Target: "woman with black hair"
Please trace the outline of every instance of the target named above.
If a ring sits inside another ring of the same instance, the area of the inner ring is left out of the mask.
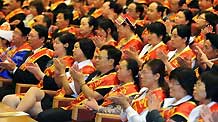
[[[77,93],[77,89],[73,86],[74,82],[70,75],[69,71],[68,71],[71,66],[76,63],[78,64],[79,68],[86,77],[91,73],[95,71],[95,69],[90,59],[94,56],[95,46],[91,40],[87,39],[82,39],[78,41],[80,42],[75,42],[74,36],[70,33],[63,33],[53,41],[54,50],[55,48],[55,56],[59,56],[46,64],[49,66],[43,73],[40,69],[37,64],[31,64],[27,66],[27,70],[31,72],[40,82],[37,87],[31,87],[24,96],[22,95],[9,95],[3,98],[3,103],[7,104],[12,107],[17,109],[17,110],[29,112],[34,118],[39,113],[52,107],[53,99],[54,96],[66,96],[64,95],[70,96]],[[56,90],[47,92],[42,90]],[[72,55],[72,49],[73,51],[73,58]]]
[[[148,111],[147,112],[148,107],[147,104],[150,95],[153,95],[159,98],[160,99],[159,104],[160,104],[163,102],[164,98],[168,96],[168,87],[164,79],[165,73],[165,66],[163,62],[159,59],[155,59],[143,64],[141,71],[139,73],[140,84],[140,88],[139,95],[138,95],[133,99],[131,103],[129,103],[129,100],[124,96],[116,96],[109,98],[115,103],[121,105],[122,108],[124,112],[120,114],[122,115],[121,116],[122,120],[124,120],[128,119],[129,122],[146,122],[145,117]]]
[[[170,89],[170,96],[174,98],[165,98],[163,104],[162,108],[160,108],[160,104],[158,103],[159,101],[157,97],[151,96],[148,102],[148,106],[150,113],[149,111],[145,119],[149,122],[160,122],[169,121],[182,122],[186,122],[188,121],[188,117],[193,109],[197,106],[196,105],[192,96],[194,84],[196,83],[197,79],[195,72],[191,69],[187,68],[176,68],[171,72],[169,76],[169,80],[170,80],[168,84]]]
[[[204,40],[206,40],[206,36],[204,36],[208,33],[213,33],[211,32],[217,33],[216,26],[218,23],[218,16],[212,12],[208,11],[202,11],[200,12],[192,19],[196,22],[194,23],[197,29],[198,31],[199,29],[199,33],[196,37],[194,41],[194,43],[198,43],[196,44],[201,43],[199,44],[203,43]]]
[[[92,99],[86,102],[85,105],[89,108],[96,110],[101,113],[120,114],[122,109],[120,108],[122,107],[118,106],[112,102],[109,98],[115,96],[122,94],[125,95],[131,99],[133,99],[138,93],[138,88],[139,84],[138,77],[137,78],[139,69],[138,64],[134,59],[127,59],[120,62],[118,68],[117,75],[120,82],[120,85],[114,87],[109,93],[104,96],[104,102],[99,106],[95,99]]]
[[[193,18],[192,12],[188,9],[180,9],[177,13],[175,19],[176,20],[174,20],[176,25],[183,24],[191,25],[192,21],[192,16]]]
[[[115,46],[117,43],[118,38],[118,34],[117,29],[113,22],[109,19],[104,18],[100,18],[98,22],[99,24],[98,28],[95,30],[94,35],[94,36],[90,38],[92,39],[96,46],[96,47],[100,48],[104,45],[111,45]]]
[[[171,33],[170,32],[173,26],[183,24],[189,25],[189,27],[192,23],[193,22],[192,17],[193,17],[192,12],[188,9],[180,9],[180,11],[179,9],[177,13],[175,13],[175,15],[173,17],[167,20],[166,20],[165,24],[167,27],[167,32]]]
[[[139,52],[129,49],[130,50],[125,50],[124,52],[127,56],[135,59],[140,64],[138,65],[142,65],[144,61],[152,60],[157,58],[158,51],[161,50],[166,54],[168,53],[168,49],[166,44],[164,43],[167,38],[166,34],[166,28],[164,24],[160,22],[156,22],[149,24],[145,29],[142,35],[142,37],[145,44],[145,42],[149,43],[145,45],[139,54],[137,53]]]
[[[210,69],[211,69],[213,64],[218,64],[218,35],[214,33],[207,33],[206,36],[206,40],[204,41],[202,49],[199,47],[195,48],[198,50],[196,50],[197,54],[197,62],[199,69],[198,67],[198,72],[201,73]],[[203,57],[205,58],[202,58]]]
[[[80,25],[78,33],[76,33],[76,37],[79,38],[89,38],[93,36],[94,35],[94,31],[96,30],[98,26],[98,22],[97,21],[94,17],[90,16],[86,16],[82,18],[80,22]]]
[[[186,25],[177,25],[173,27],[171,31],[171,36],[172,46],[177,50],[173,51],[169,51],[168,55],[163,54],[165,53],[159,52],[158,56],[164,61],[166,66],[167,66],[167,71],[170,72],[175,68],[180,66],[180,62],[179,61],[183,60],[187,60],[191,62],[191,67],[193,66],[195,57],[196,57],[194,53],[190,48],[188,45],[189,44],[189,40],[191,33],[191,31],[190,26]]]
[[[46,68],[44,72],[39,68],[38,64],[30,64],[27,66],[27,70],[33,74],[39,82],[38,84],[38,88],[29,88],[31,89],[35,89],[54,90],[58,90],[59,88],[59,87],[56,83],[54,77],[55,66],[54,65],[53,60],[49,60],[51,61],[48,61]],[[75,38],[72,34],[68,33],[62,33],[60,37],[59,35],[53,42],[54,52],[55,57],[59,58],[60,59],[66,64],[66,68],[68,68],[72,65],[74,61],[71,55],[72,55],[72,52],[73,46],[76,41],[75,42]],[[14,108],[18,107],[17,106],[21,101],[21,99],[19,99],[24,97],[23,93],[22,95],[8,95],[3,98],[2,102]],[[34,95],[33,91],[31,95],[34,96],[33,93]],[[31,90],[27,91],[30,92]],[[52,105],[52,102],[51,103]]]
[[[195,85],[193,95],[195,99],[196,100],[198,101],[200,105],[196,107],[196,108],[192,110],[191,114],[189,116],[189,122],[193,122],[202,120],[202,118],[200,116],[200,110],[201,110],[203,105],[205,105],[209,108],[211,112],[217,112],[218,110],[218,96],[217,92],[218,88],[218,84],[217,79],[218,81],[218,75],[217,71],[206,71],[208,72],[204,72],[200,77],[200,78]]]
[[[142,42],[135,30],[136,30],[135,26],[131,24],[131,23],[127,18],[121,25],[117,25],[118,35],[119,33],[118,43],[116,47],[123,51],[128,49],[130,48],[134,48],[136,52],[137,51],[140,51],[142,48]]]

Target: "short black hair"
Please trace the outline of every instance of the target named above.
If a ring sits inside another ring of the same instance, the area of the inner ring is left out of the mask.
[[[213,49],[218,49],[218,35],[214,33],[207,33],[206,35],[206,39],[209,40]]]
[[[93,30],[96,30],[98,26],[98,22],[97,19],[92,16],[88,16],[88,22],[89,26],[93,26]]]
[[[137,12],[141,13],[139,15],[139,17],[142,17],[144,12],[144,8],[142,4],[138,3],[134,3],[136,4],[136,12]]]
[[[48,28],[42,25],[39,24],[32,27],[35,31],[37,31],[39,38],[44,38],[44,41],[45,43],[48,37]]]
[[[42,14],[43,10],[44,12],[45,10],[42,0],[35,0],[29,3],[31,4],[28,6],[32,6],[36,8],[38,15],[41,14]]]
[[[178,5],[181,6],[183,6],[183,4],[186,4],[186,0],[179,0],[179,1]]]
[[[25,19],[26,15],[24,13],[20,13],[15,15],[9,19],[9,23],[14,22],[12,21],[18,20],[23,21]]]
[[[80,47],[80,48],[87,59],[92,59],[94,55],[95,49],[96,47],[92,40],[88,38],[82,38],[78,40]]]
[[[155,2],[151,2],[149,5],[153,3],[156,3],[157,4],[157,8],[156,8],[158,12],[161,12],[161,16],[163,17],[163,12],[164,14],[165,9],[167,9],[167,8],[163,6],[160,2],[154,1]]]
[[[59,11],[58,10],[57,15],[61,13],[64,15],[64,19],[67,20],[69,20],[69,23],[70,25],[73,19],[73,15],[72,12],[66,9],[64,9]]]
[[[112,37],[114,40],[118,40],[118,34],[117,29],[113,22],[109,19],[105,18],[101,18],[103,19],[99,19],[98,24],[99,26],[97,27],[101,28],[108,34],[107,32],[109,28],[111,31],[110,33]]]
[[[138,77],[139,67],[137,61],[134,59],[129,58],[125,59],[127,63],[127,69],[130,70],[131,70],[133,79],[134,79],[135,85],[137,85],[139,88],[139,81]]]
[[[218,81],[217,83],[218,79],[218,73],[214,71],[210,70],[212,71],[207,71],[203,73],[202,74],[200,77],[201,81],[205,84],[206,96],[207,94],[206,98],[208,99],[211,99],[213,101],[218,102],[218,96],[217,92],[218,88]]]
[[[193,16],[192,12],[188,9],[180,9],[178,12],[180,11],[183,12],[183,13],[185,16],[186,21],[188,21],[188,25],[192,25],[191,24],[193,20],[192,21]]]
[[[123,12],[123,8],[122,5],[119,4],[114,1],[110,1],[110,5],[109,5],[111,9],[113,9],[115,13],[119,14]]]
[[[105,50],[107,51],[108,59],[113,59],[114,61],[114,65],[113,63],[114,67],[119,64],[120,58],[121,60],[122,52],[120,50],[115,47],[111,45],[105,45],[101,47],[100,50],[100,51]]]
[[[176,29],[177,29],[177,31],[178,35],[182,38],[187,38],[186,41],[186,45],[190,44],[189,43],[189,41],[191,34],[191,27],[187,25],[183,24],[179,24],[181,25],[177,25],[172,28],[171,32],[171,34],[173,30]]]
[[[164,24],[160,22],[154,22],[152,23],[148,25],[147,24],[147,28],[148,32],[155,33],[158,37],[162,36],[162,39],[163,41],[166,36],[167,32],[166,33],[166,28]]]
[[[55,37],[59,39],[59,41],[63,43],[64,44],[68,44],[68,47],[65,48],[67,53],[67,55],[72,55],[72,51],[74,47],[74,45],[76,42],[76,37],[71,33],[67,32],[63,32],[59,35],[61,36]]]
[[[52,22],[52,21],[48,16],[48,15],[43,14],[44,18],[43,17],[43,22],[45,22],[46,23],[48,28],[51,26]]]
[[[197,79],[196,74],[192,69],[188,68],[185,68],[179,67],[177,68],[176,68],[172,71],[171,72],[169,76],[170,81],[172,79],[173,79],[177,80],[182,87],[187,93],[188,95],[192,95],[193,93],[194,84],[196,83]]]
[[[218,22],[218,16],[212,12],[210,11],[201,11],[198,15],[206,14],[205,15],[205,19],[209,24],[210,25],[214,26],[213,27],[213,31],[216,32],[216,26]]]

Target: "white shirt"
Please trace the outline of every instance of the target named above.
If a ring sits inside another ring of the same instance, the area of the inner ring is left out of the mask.
[[[130,106],[124,111],[125,110],[121,111],[121,112],[120,116],[122,121],[124,121],[128,120],[129,122],[138,121],[136,122],[140,121],[138,119],[144,118],[142,117],[137,117],[140,116],[145,116],[145,113],[146,115],[148,111],[147,110],[143,111],[140,115]],[[144,87],[140,89],[139,94],[141,96],[135,96],[139,98],[137,98],[132,101],[136,100],[140,100],[142,99],[146,96],[148,89],[148,88]],[[146,120],[143,120],[143,122],[146,122]]]
[[[94,68],[93,62],[92,64],[91,60],[86,60],[81,62],[77,63],[79,62],[74,62],[74,64],[78,64],[79,69],[81,69],[86,66],[89,65],[93,66]],[[72,80],[69,84],[69,85],[71,89],[75,94],[72,95],[75,97],[79,96],[78,95],[78,92],[77,94],[75,86],[74,83],[74,81]],[[67,78],[71,77],[70,72],[66,72],[66,74]],[[89,76],[86,76],[84,80],[87,80],[85,79]]]
[[[145,109],[142,113],[138,114],[130,105],[125,111],[127,114],[126,113],[128,121],[129,122],[146,122],[146,117],[149,111],[147,110],[149,109]],[[189,100],[193,97],[189,95],[188,95],[175,102],[176,99],[174,98],[166,98],[164,99],[164,103],[163,108],[166,108],[172,106],[176,106]]]
[[[196,122],[197,120],[200,116],[200,110],[201,110],[203,105],[200,105],[198,106],[192,110],[189,116],[188,121],[189,122]],[[208,104],[207,105],[209,108],[215,104],[217,103],[215,102],[211,102]]]
[[[150,44],[146,44],[143,48],[141,52],[139,54],[139,58],[142,58],[152,47],[152,45]]]

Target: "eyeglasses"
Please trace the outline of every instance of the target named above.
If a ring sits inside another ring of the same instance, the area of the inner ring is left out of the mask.
[[[170,84],[175,85],[180,85],[180,84],[177,80],[173,80],[173,82],[171,79]]]
[[[100,59],[100,60],[104,58],[108,59],[108,57],[98,56],[94,56],[95,59]]]
[[[179,82],[175,82],[172,84],[176,85],[180,85],[180,83]]]
[[[36,38],[39,36],[33,35],[29,35],[31,34],[27,35],[27,37]]]

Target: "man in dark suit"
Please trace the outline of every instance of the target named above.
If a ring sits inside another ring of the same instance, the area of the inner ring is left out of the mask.
[[[8,70],[12,72],[13,79],[12,86],[9,88],[4,88],[4,87],[0,89],[0,99],[2,99],[5,95],[9,94],[13,94],[15,89],[15,83],[36,84],[40,82],[35,78],[33,74],[26,70],[26,65],[30,64],[31,63],[37,63],[42,71],[44,71],[46,68],[47,62],[52,59],[53,55],[53,51],[47,48],[44,48],[46,40],[48,36],[48,29],[45,27],[41,25],[35,25],[31,30],[28,37],[28,40],[33,50],[31,54],[26,60],[20,67],[16,67],[15,63],[11,60],[8,60],[8,62],[4,62],[0,63],[0,67],[1,66]]]

